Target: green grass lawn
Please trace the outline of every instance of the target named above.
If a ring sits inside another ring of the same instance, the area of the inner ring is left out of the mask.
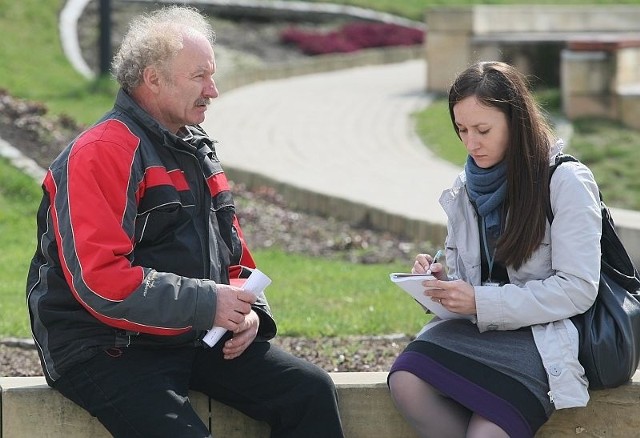
[[[399,333],[413,334],[427,321],[424,311],[412,298],[389,280],[389,272],[407,271],[408,266],[396,264],[356,265],[344,261],[328,260],[284,253],[280,251],[259,251],[255,254],[258,265],[273,278],[273,282],[266,292],[282,333],[295,336],[334,336],[346,334],[362,335]]]
[[[102,80],[88,81],[73,69],[63,54],[57,28],[58,15],[66,0],[21,0],[2,2],[0,9],[0,27],[4,36],[0,39],[0,87],[9,90],[13,96],[45,103],[52,114],[67,114],[81,123],[86,124],[93,122],[113,105],[113,100],[116,90],[115,82]]]
[[[598,183],[606,203],[611,206],[635,210],[640,210],[640,132],[625,127],[615,122],[593,119],[581,119],[574,123],[575,134],[567,151],[578,157],[591,168]]]
[[[35,249],[36,236],[35,225],[35,217],[41,193],[39,185],[30,177],[16,170],[4,159],[0,159],[0,237],[1,241],[0,262],[0,320],[0,337],[11,336],[25,337],[28,333],[28,315],[25,303],[25,283],[29,262]]]

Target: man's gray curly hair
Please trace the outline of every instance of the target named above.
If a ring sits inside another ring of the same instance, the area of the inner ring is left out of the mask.
[[[140,84],[145,67],[154,66],[159,68],[161,72],[167,73],[168,64],[183,46],[183,35],[193,32],[200,33],[213,45],[215,38],[215,34],[212,27],[203,15],[194,8],[181,6],[171,6],[161,8],[134,20],[131,24],[112,63],[112,72],[117,81],[125,91],[130,92]]]

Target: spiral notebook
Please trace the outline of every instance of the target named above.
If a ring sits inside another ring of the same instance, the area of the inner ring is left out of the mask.
[[[447,309],[437,301],[433,301],[430,297],[424,295],[424,291],[429,289],[422,285],[423,281],[436,278],[431,275],[423,274],[397,273],[390,273],[390,280],[396,284],[411,296],[430,312],[442,319],[473,319],[473,315],[464,315],[452,312]]]

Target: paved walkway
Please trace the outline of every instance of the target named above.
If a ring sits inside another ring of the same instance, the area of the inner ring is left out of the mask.
[[[258,173],[293,186],[371,206],[384,211],[414,219],[443,224],[446,219],[437,201],[443,189],[450,186],[460,169],[434,156],[421,142],[415,133],[411,115],[429,104],[431,97],[424,91],[425,75],[425,61],[414,60],[395,64],[370,66],[257,83],[221,94],[210,107],[204,126],[210,135],[219,140],[218,154],[225,167]]]

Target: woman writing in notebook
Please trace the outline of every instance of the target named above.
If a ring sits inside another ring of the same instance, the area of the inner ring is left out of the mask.
[[[436,279],[424,281],[425,293],[452,312],[472,317],[443,320],[433,318],[397,359],[389,373],[389,388],[397,408],[421,437],[532,437],[557,409],[586,405],[589,397],[583,369],[578,361],[577,332],[569,318],[588,309],[596,297],[599,278],[601,221],[598,188],[589,169],[578,162],[560,166],[549,182],[549,165],[562,148],[537,105],[522,74],[505,62],[484,62],[471,66],[457,77],[449,91],[449,107],[453,128],[469,153],[465,167],[451,188],[443,193],[439,202],[447,215],[446,261],[434,262],[430,254],[418,254],[411,272],[424,273],[429,270]],[[546,221],[549,207],[554,213],[553,227]]]

